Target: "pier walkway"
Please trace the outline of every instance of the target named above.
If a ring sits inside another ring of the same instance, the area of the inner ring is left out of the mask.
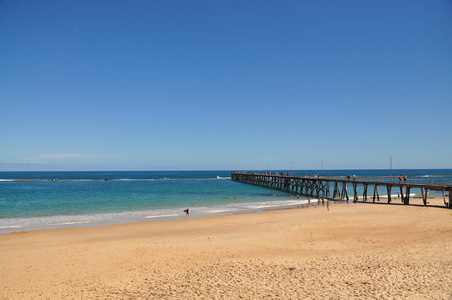
[[[401,180],[397,177],[381,176],[365,176],[361,177],[339,176],[295,176],[286,174],[243,172],[233,172],[231,174],[231,180],[287,191],[298,194],[309,196],[323,197],[334,199],[349,200],[350,196],[348,190],[353,188],[353,200],[358,202],[358,187],[362,187],[362,201],[367,202],[368,198],[372,197],[373,202],[380,201],[380,197],[379,187],[386,188],[387,194],[387,202],[391,204],[393,191],[399,192],[403,203],[408,206],[410,199],[410,193],[416,189],[420,190],[424,205],[427,205],[427,199],[428,191],[437,191],[442,192],[443,201],[446,207],[452,208],[452,178],[443,178],[447,176],[442,176],[423,178],[409,178],[405,181]],[[373,186],[373,196],[368,196],[368,192]]]

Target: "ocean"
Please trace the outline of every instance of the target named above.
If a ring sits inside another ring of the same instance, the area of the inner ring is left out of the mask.
[[[230,181],[230,171],[124,171],[112,172],[97,171],[95,172],[0,172],[0,233],[29,230],[66,227],[97,226],[111,224],[158,220],[185,219],[184,209],[190,208],[190,218],[209,215],[255,212],[305,204],[308,198],[303,196],[298,199],[287,192]],[[338,176],[352,174],[359,176],[382,176],[389,175],[389,170],[323,170],[323,176]],[[424,177],[439,175],[452,175],[452,169],[440,170],[393,170],[393,175],[405,174],[411,177]],[[305,171],[272,170],[276,172],[291,172],[295,175],[322,175],[322,171],[317,170]]]

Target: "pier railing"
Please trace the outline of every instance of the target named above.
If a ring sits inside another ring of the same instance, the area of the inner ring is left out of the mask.
[[[429,185],[448,186],[452,186],[452,177],[447,176],[435,177],[407,177],[406,181],[404,180],[400,180],[398,176],[356,176],[356,180],[363,181],[375,182],[390,183],[399,183],[416,184]],[[344,180],[348,180],[352,181],[354,179],[347,176],[321,176],[321,178],[330,179]]]
[[[295,175],[284,173],[283,174],[277,173],[269,173],[261,172],[263,173],[249,172],[232,172],[235,173],[243,173],[259,175],[273,175],[294,178],[317,178],[327,180],[333,180],[348,181],[353,182],[354,180],[359,181],[388,183],[403,184],[425,185],[436,186],[452,186],[452,175],[430,175],[427,177],[413,177],[407,176],[407,180],[400,180],[399,176],[346,176],[342,175],[338,176],[325,176],[303,175]]]

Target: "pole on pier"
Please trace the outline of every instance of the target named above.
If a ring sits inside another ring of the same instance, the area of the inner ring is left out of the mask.
[[[387,155],[390,159],[390,170],[391,182],[392,180],[392,155],[388,154]]]

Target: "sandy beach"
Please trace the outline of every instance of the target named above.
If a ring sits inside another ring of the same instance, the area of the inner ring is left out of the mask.
[[[262,213],[213,216],[184,220],[125,224],[85,228],[71,228],[0,234],[0,299],[263,299],[452,299],[452,210],[443,207],[442,199],[430,199],[430,204],[438,203],[441,207],[408,206],[365,203],[351,204],[332,204],[328,212],[326,206],[270,211]]]

